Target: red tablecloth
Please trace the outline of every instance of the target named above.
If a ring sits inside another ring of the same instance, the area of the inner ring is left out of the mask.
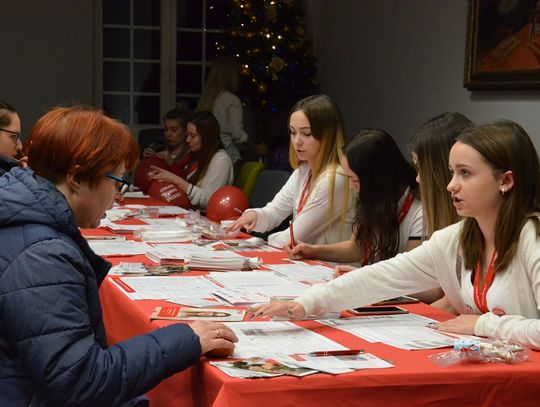
[[[396,367],[387,369],[369,369],[341,375],[317,374],[301,378],[287,377],[248,379],[231,378],[210,365],[204,357],[198,365],[165,380],[149,393],[153,406],[250,406],[270,404],[274,406],[327,406],[331,405],[364,406],[396,405],[403,406],[537,406],[540,393],[540,352],[532,352],[528,361],[516,365],[496,364],[462,364],[444,368],[433,365],[427,357],[443,350],[406,351],[378,343],[368,343],[350,334],[310,321],[297,322],[304,327],[312,329],[350,348],[361,348],[393,363]],[[150,321],[149,317],[155,307],[167,303],[160,300],[131,300],[125,295],[107,278],[102,285],[100,292],[108,338],[111,344],[168,325],[170,321]],[[448,319],[451,315],[424,304],[404,305],[412,312],[439,320]],[[281,263],[285,253],[242,253],[262,257],[265,263]],[[144,256],[129,257],[129,261],[148,261]],[[108,232],[93,230],[84,232],[91,235]],[[110,259],[114,263],[127,259]]]
[[[312,329],[350,348],[361,348],[393,363],[396,367],[388,369],[372,369],[341,375],[318,374],[301,378],[285,377],[266,379],[239,379],[231,378],[210,365],[203,359],[199,365],[166,380],[149,393],[153,406],[244,406],[263,405],[271,400],[272,406],[312,405],[325,406],[333,404],[346,405],[378,406],[384,403],[419,406],[430,405],[444,406],[499,405],[503,406],[537,405],[537,399],[540,394],[540,354],[532,351],[530,361],[515,365],[493,364],[461,365],[444,368],[433,365],[428,359],[428,355],[442,351],[407,351],[376,343],[368,343],[350,334],[309,321],[298,324]],[[166,302],[146,300],[131,301],[107,278],[100,291],[109,342],[113,343],[168,325],[169,321],[150,321],[149,316],[155,307]],[[449,315],[424,304],[405,305],[411,312],[440,320],[448,319]]]

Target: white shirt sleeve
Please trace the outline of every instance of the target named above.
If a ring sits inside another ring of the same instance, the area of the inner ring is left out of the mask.
[[[295,301],[301,303],[308,315],[314,314],[321,315],[329,311],[339,311],[372,303],[401,295],[405,295],[438,287],[439,283],[435,271],[432,249],[433,242],[431,240],[425,242],[420,246],[408,252],[399,254],[396,257],[357,269],[327,283],[313,286]]]
[[[188,195],[192,205],[196,205],[202,208],[206,208],[209,198],[215,191],[224,186],[232,183],[233,179],[233,169],[232,162],[228,154],[224,150],[220,150],[215,153],[211,160],[207,171],[203,178],[195,185],[192,185],[188,187],[189,194]]]
[[[305,171],[302,171],[300,168],[295,170],[281,189],[276,195],[272,201],[262,208],[253,208],[248,210],[256,212],[258,216],[256,225],[254,230],[258,232],[263,232],[271,230],[279,225],[284,220],[293,213],[293,208],[296,196],[302,179],[305,179]]]

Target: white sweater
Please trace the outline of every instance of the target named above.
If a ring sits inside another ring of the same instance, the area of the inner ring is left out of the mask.
[[[463,255],[459,249],[459,232],[463,222],[461,222],[434,233],[430,240],[410,252],[399,254],[394,258],[358,269],[328,283],[314,286],[296,300],[302,304],[308,314],[321,314],[327,311],[335,311],[360,306],[404,294],[408,294],[441,286],[456,311],[461,314],[481,314],[474,304],[471,281],[471,270],[466,270],[463,264],[459,267],[462,279],[458,279],[457,265],[463,262],[456,260]],[[475,335],[497,338],[510,339],[540,350],[540,239],[537,235],[533,224],[530,220],[522,230],[516,255],[504,272],[497,274],[487,295],[488,309],[501,308],[507,315],[499,316],[491,312],[481,315],[475,326]]]
[[[228,154],[222,148],[215,153],[210,162],[207,170],[203,178],[195,185],[190,184],[187,189],[189,198],[192,205],[196,205],[202,208],[206,208],[209,198],[215,191],[224,186],[232,184],[233,180],[233,168],[231,160]],[[194,171],[188,175],[188,177],[194,173]]]
[[[227,152],[230,155],[233,162],[237,161],[241,157],[235,143],[246,143],[248,136],[243,126],[243,109],[239,98],[234,94],[225,90],[217,96],[213,106],[213,113],[219,122],[220,128],[220,136]]]
[[[296,213],[309,172],[309,166],[305,163],[295,170],[286,183],[272,201],[263,208],[255,209],[248,209],[256,212],[258,217],[255,231],[264,232],[275,228],[292,213],[294,223],[293,228],[296,241],[314,244],[325,244],[339,242],[351,238],[351,225],[354,215],[353,194],[349,192],[349,202],[343,202],[344,192],[348,185],[348,181],[341,167],[337,167],[334,186],[333,210],[330,214],[330,175],[328,171],[324,171],[318,178],[300,214]],[[277,247],[283,247],[290,242],[289,227],[285,230],[270,235],[268,240],[271,245]],[[341,222],[341,213],[344,205],[349,205],[343,222]],[[332,221],[332,226],[328,227],[328,221]]]

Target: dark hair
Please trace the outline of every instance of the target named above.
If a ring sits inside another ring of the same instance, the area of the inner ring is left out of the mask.
[[[448,158],[450,149],[461,132],[465,129],[475,125],[461,113],[451,112],[446,112],[431,119],[420,126],[416,131],[410,142],[412,151],[418,156],[417,168],[420,179],[420,193],[423,204],[427,237],[435,231],[444,228],[458,221],[459,219],[446,188],[451,178],[448,168]]]
[[[80,181],[87,181],[91,185],[95,185],[101,176],[108,172],[114,171],[120,164],[125,163],[126,170],[130,170],[137,161],[139,153],[138,145],[126,126],[119,122],[107,116],[101,111],[92,108],[81,106],[67,108],[63,107],[55,108],[43,115],[31,128],[27,144],[28,164],[36,173],[54,183],[59,183],[67,174],[75,174]]]
[[[186,110],[182,108],[177,107],[168,111],[163,117],[163,121],[168,120],[175,120],[179,122],[181,127],[185,131],[187,126],[187,122],[189,117],[189,112]]]
[[[0,100],[0,126],[9,126],[11,123],[11,115],[15,113],[16,114],[17,113],[14,107],[10,104],[4,101]]]
[[[457,140],[475,149],[493,169],[494,173],[512,171],[514,182],[513,187],[504,193],[495,228],[495,249],[498,255],[495,264],[495,271],[499,272],[505,269],[516,254],[520,234],[526,222],[530,219],[535,223],[537,232],[540,236],[540,222],[538,218],[540,211],[540,166],[537,152],[529,136],[521,126],[509,120],[502,120],[464,131]],[[464,254],[465,266],[469,269],[473,269],[479,261],[482,262],[484,247],[484,239],[478,224],[474,218],[465,218],[460,238],[461,246]]]
[[[200,135],[202,142],[201,150],[195,154],[195,158],[198,164],[195,173],[187,179],[190,183],[195,184],[204,177],[211,160],[217,151],[224,148],[220,135],[220,128],[219,123],[216,118],[211,112],[206,111],[203,111],[192,114],[187,121],[195,126],[198,134]]]
[[[365,242],[369,242],[371,249],[369,261],[373,262],[393,257],[398,253],[400,239],[398,214],[399,210],[398,204],[408,186],[414,194],[417,187],[415,170],[405,158],[393,138],[383,130],[377,129],[365,129],[349,141],[343,149],[343,153],[347,159],[350,169],[359,177],[360,189],[357,199],[356,213],[353,226],[357,246],[363,249]]]

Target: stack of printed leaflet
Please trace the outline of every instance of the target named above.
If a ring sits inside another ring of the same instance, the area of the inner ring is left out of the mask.
[[[214,252],[195,252],[186,257],[186,265],[191,269],[222,271],[247,270],[257,269],[262,264],[262,260],[257,257],[244,257],[233,252],[222,252],[218,253]]]

